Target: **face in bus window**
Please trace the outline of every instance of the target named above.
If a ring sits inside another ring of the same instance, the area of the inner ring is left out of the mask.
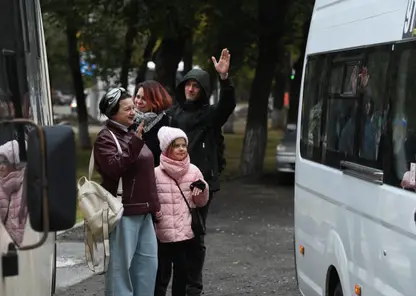
[[[359,76],[361,84],[361,86],[363,89],[367,87],[369,81],[370,75],[369,75],[367,67],[363,67],[363,68]]]
[[[365,99],[364,110],[365,114],[367,118],[371,118],[374,112],[374,101],[371,99]]]
[[[13,117],[14,117],[14,107],[12,103],[10,102],[4,101],[0,101],[0,117],[8,118]]]
[[[362,67],[361,71],[358,66],[355,66],[352,72],[350,80],[351,82],[351,88],[353,93],[356,94],[357,90],[358,82],[360,86],[360,91],[364,91],[366,88],[368,84],[370,76],[368,72],[368,71],[367,67]]]

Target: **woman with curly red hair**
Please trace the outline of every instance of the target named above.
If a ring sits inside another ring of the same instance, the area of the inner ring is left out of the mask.
[[[159,161],[161,152],[157,133],[162,126],[171,126],[171,118],[165,111],[172,106],[172,98],[164,87],[159,82],[152,80],[148,80],[137,84],[134,99],[136,110],[135,126],[137,126],[142,122],[144,122],[143,135],[143,139],[153,154],[154,158],[155,167],[159,166]]]

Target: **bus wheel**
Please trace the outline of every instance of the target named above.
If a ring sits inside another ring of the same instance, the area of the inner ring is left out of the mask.
[[[51,295],[55,295],[56,289],[56,269],[57,251],[57,245],[55,240],[54,249],[54,257],[53,266],[51,288]]]
[[[334,291],[333,296],[343,296],[342,288],[340,283],[338,281],[338,283]]]

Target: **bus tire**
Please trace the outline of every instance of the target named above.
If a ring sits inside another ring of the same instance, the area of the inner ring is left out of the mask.
[[[333,296],[343,296],[343,294],[341,284],[339,281],[334,291]]]
[[[54,249],[54,254],[53,269],[52,273],[51,290],[51,296],[55,295],[56,289],[56,269],[57,251],[57,245],[55,240]]]

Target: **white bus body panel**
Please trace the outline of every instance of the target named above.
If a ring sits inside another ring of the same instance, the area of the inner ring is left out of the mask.
[[[300,138],[301,128],[298,129],[295,186],[295,215],[296,259],[299,288],[304,296],[325,296],[328,268],[333,265],[339,274],[344,296],[356,295],[354,290],[356,283],[362,287],[362,296],[397,296],[401,295],[416,296],[416,226],[415,222],[416,194],[388,185],[377,185],[346,175],[341,171],[304,159],[300,155]],[[366,46],[376,44],[401,41],[408,0],[316,0],[306,51],[306,55]],[[304,257],[299,252],[300,244],[305,247]],[[301,126],[301,112],[299,112],[298,126]],[[303,89],[302,87],[300,107],[302,105]]]
[[[19,275],[14,277],[7,277],[4,282],[0,280],[0,296],[21,296],[25,295],[36,296],[40,296],[51,295],[52,277],[52,269],[55,249],[54,246],[55,241],[53,234],[50,234],[47,241],[40,247],[29,251],[18,251],[19,269]],[[28,219],[26,226],[23,245],[28,245],[38,242],[41,238],[40,234],[32,230]],[[11,240],[0,221],[0,227],[1,251],[8,247],[2,242],[11,242]],[[0,268],[0,279],[2,276],[2,271]]]
[[[28,251],[18,251],[19,273],[16,277],[8,277],[2,282],[2,268],[0,268],[0,296],[48,296],[52,294],[52,279],[55,263],[55,233],[49,233],[48,237],[43,245],[35,249]],[[33,27],[29,22],[29,28],[30,42],[34,45],[36,41],[34,31],[38,31],[40,51],[40,58],[35,57],[33,53],[26,53],[27,79],[33,115],[33,120],[39,124],[46,125],[53,125],[53,117],[50,93],[48,67],[40,4],[38,0],[32,0],[30,5],[34,5],[37,16],[38,23]],[[42,234],[35,232],[31,227],[28,215],[24,235],[22,246],[30,245],[40,241]],[[0,254],[7,250],[8,243],[12,241],[2,223],[0,221]],[[29,10],[31,6],[27,6]]]

